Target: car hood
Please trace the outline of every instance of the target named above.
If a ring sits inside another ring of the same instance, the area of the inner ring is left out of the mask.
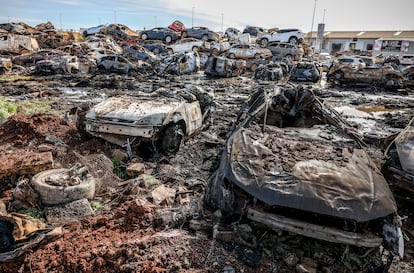
[[[374,165],[364,150],[352,148],[339,148],[322,142],[317,144],[312,141],[306,141],[304,137],[298,138],[296,134],[305,135],[312,138],[321,140],[328,132],[319,128],[293,132],[289,137],[283,130],[271,130],[272,133],[259,133],[255,130],[243,128],[233,134],[229,142],[228,167],[226,176],[248,193],[269,205],[275,205],[287,207],[355,220],[359,222],[367,221],[388,215],[396,211],[395,202],[386,182]],[[292,156],[284,157],[289,152]]]
[[[157,115],[165,117],[169,114],[172,114],[178,107],[184,103],[184,102],[178,100],[174,100],[170,98],[165,98],[161,97],[151,98],[117,97],[113,97],[100,103],[91,109],[91,110],[86,116],[86,118],[93,119],[102,119],[118,121],[135,121],[143,117],[148,116]]]

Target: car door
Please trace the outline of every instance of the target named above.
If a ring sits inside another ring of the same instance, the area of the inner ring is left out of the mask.
[[[193,101],[195,102],[187,103],[185,107],[186,109],[186,115],[187,135],[191,135],[196,132],[196,131],[202,127],[202,122],[203,122],[201,110],[200,106],[199,101]]]

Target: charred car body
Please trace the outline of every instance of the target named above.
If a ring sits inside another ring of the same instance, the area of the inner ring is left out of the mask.
[[[382,171],[384,175],[390,183],[404,189],[414,192],[414,117],[409,123],[407,127],[400,132],[387,149],[385,153],[387,158],[386,162],[382,168]]]
[[[333,110],[324,106],[314,95],[311,90],[291,85],[278,85],[270,90],[259,89],[242,108],[235,123],[230,129],[219,167],[210,179],[206,195],[206,202],[214,208],[218,208],[231,215],[243,213],[249,219],[277,230],[283,230],[322,240],[362,247],[377,247],[382,243],[394,254],[403,255],[403,240],[395,201],[386,181],[362,147],[363,143],[354,129]]]
[[[371,66],[367,67],[355,68],[345,64],[333,64],[327,73],[327,80],[331,82],[337,82],[343,84],[349,83],[352,84],[361,84],[377,86],[383,86],[387,88],[402,88],[404,85],[404,78],[403,74],[399,71],[394,69],[390,66],[386,65],[380,66]]]
[[[209,76],[224,77],[230,77],[237,76],[241,75],[244,71],[246,67],[246,61],[242,60],[238,60],[230,59],[223,57],[218,57],[211,55],[208,59],[205,65],[205,74]]]
[[[190,92],[186,90],[179,90],[175,92],[163,90],[159,90],[150,94],[144,93],[137,97],[112,97],[98,104],[89,110],[83,117],[78,120],[78,127],[91,135],[102,138],[109,142],[122,146],[127,147],[129,152],[132,152],[131,145],[143,141],[157,144],[165,154],[172,154],[177,152],[183,138],[194,134],[198,132],[203,128],[203,124],[210,112],[210,98],[208,94],[200,90],[196,90],[196,92]]]
[[[290,80],[293,81],[308,81],[316,83],[320,80],[322,74],[317,64],[313,62],[297,62],[293,67],[290,73]]]

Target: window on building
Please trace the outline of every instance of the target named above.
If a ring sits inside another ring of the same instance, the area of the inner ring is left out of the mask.
[[[332,53],[338,52],[341,51],[342,45],[341,43],[332,43]]]

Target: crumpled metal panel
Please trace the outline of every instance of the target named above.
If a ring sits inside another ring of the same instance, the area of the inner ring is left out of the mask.
[[[362,147],[363,143],[357,133],[337,112],[325,106],[308,90],[299,87],[284,85],[282,89],[278,85],[273,92],[256,92],[239,114],[238,123],[229,138],[218,169],[211,179],[211,186],[222,188],[218,190],[210,189],[208,193],[214,204],[223,209],[231,209],[234,196],[230,194],[232,183],[259,200],[269,205],[281,206],[363,222],[389,215],[397,211],[395,201],[386,181]]]
[[[140,118],[147,116],[158,114],[164,114],[165,116],[169,113],[176,110],[180,105],[185,103],[181,101],[171,101],[171,99],[162,98],[152,99],[144,100],[146,99],[136,99],[129,97],[113,97],[99,104],[93,108],[95,117],[105,119],[116,119],[126,121],[135,121]],[[92,112],[87,115],[87,118],[91,117]]]
[[[399,135],[396,137],[395,142],[396,147],[400,163],[403,170],[414,175],[414,119],[412,119],[409,125],[405,129],[401,131]]]
[[[278,149],[286,149],[289,154],[296,145],[290,140],[271,134],[258,134],[248,129],[242,129],[234,134],[231,140],[231,154],[229,158],[230,163],[228,173],[237,185],[258,199],[270,205],[278,205],[355,220],[361,222],[374,219],[388,215],[396,211],[395,202],[386,182],[367,155],[365,151],[361,149],[342,148],[340,152],[342,160],[326,157],[318,161],[318,155],[326,153],[336,156],[339,150],[327,143],[319,144],[311,141],[307,143],[301,138],[300,153],[304,154],[303,158],[294,157],[284,158],[278,156]],[[290,162],[293,166],[290,171],[286,171]],[[268,146],[275,143],[279,144],[277,148]],[[293,160],[283,164],[282,160]],[[318,135],[317,129],[314,135]]]

